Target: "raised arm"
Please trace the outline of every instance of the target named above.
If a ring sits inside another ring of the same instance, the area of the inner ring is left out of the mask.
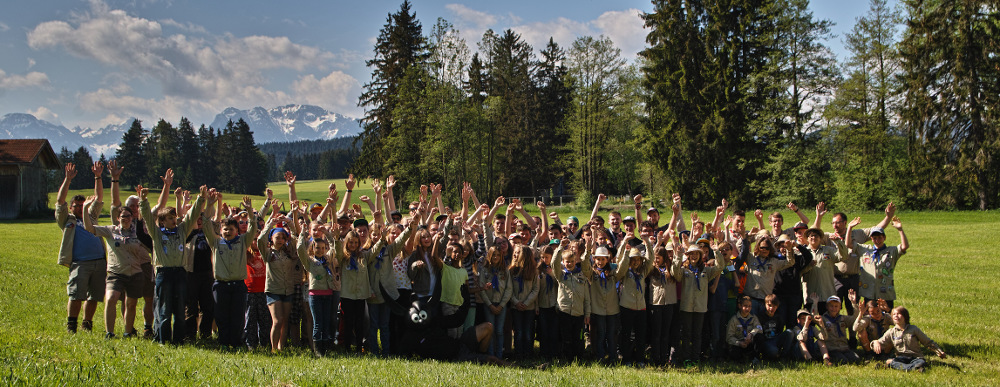
[[[757,221],[758,225],[758,230],[766,230],[765,226],[764,225],[763,217],[764,215],[762,210],[761,209],[757,209],[754,211],[754,215]]]
[[[351,196],[354,187],[356,183],[353,174],[349,174],[348,178],[345,182],[346,191],[345,196],[338,211],[338,215],[343,214],[348,210]]]
[[[823,216],[827,213],[825,202],[821,202],[816,205],[816,216],[811,228],[822,229],[822,220]]]
[[[443,204],[442,195],[442,184],[431,184],[432,196],[435,200],[437,204],[438,212],[439,214],[443,214],[446,212]]]
[[[892,217],[892,223],[893,227],[899,231],[900,235],[901,241],[898,248],[900,255],[904,255],[909,246],[908,240],[904,231],[903,232],[902,224],[898,217]]]
[[[546,205],[541,201],[535,202],[541,213],[540,220],[541,218],[541,226],[540,230],[536,236],[536,241],[538,241],[538,246],[543,247],[547,245],[548,238],[547,235],[549,226],[548,225],[548,219],[546,215]]]
[[[596,200],[588,221],[588,222],[592,222],[598,215],[599,210],[600,206],[607,198],[604,193],[599,193]]]
[[[853,241],[852,236],[852,230],[856,227],[861,223],[861,217],[856,217],[849,223],[847,228],[846,235],[845,243],[846,247],[852,250],[855,249],[854,245],[855,241]]]
[[[94,218],[90,216],[83,216],[84,229],[93,234],[95,233],[95,229]],[[88,214],[92,211],[92,206],[96,200],[95,196],[91,196],[87,198],[84,204],[84,214]]]
[[[883,219],[875,226],[880,228],[884,229],[890,225],[891,220],[893,219],[895,215],[896,207],[894,203],[890,202],[887,206],[885,210],[885,215]]]
[[[216,202],[216,201],[220,199],[220,195],[208,192],[206,194],[206,211],[203,211],[201,215],[203,223],[202,230],[209,245],[214,246],[220,238],[214,227],[212,221],[212,216],[211,212],[215,212],[212,209]]]
[[[94,174],[95,181],[94,186],[94,194],[96,197],[96,202],[103,202],[104,194],[103,180],[102,178],[104,167],[100,160],[93,163],[92,171]]]
[[[525,210],[522,202],[518,199],[512,199],[517,201],[515,205],[515,209],[524,217],[524,222],[528,225],[533,229],[535,229],[537,225],[533,217]],[[544,211],[542,215],[544,217]]]
[[[808,219],[801,211],[794,202],[790,202],[787,204],[787,208],[797,215],[799,219],[802,223],[808,224]]]
[[[160,177],[163,183],[163,187],[160,192],[159,199],[158,199],[156,208],[166,208],[171,185],[174,177],[174,173],[171,169],[167,169],[164,176]]]
[[[111,183],[112,205],[115,207],[120,207],[122,203],[121,204],[120,197],[120,184],[119,180],[124,168],[118,166],[116,160],[111,160],[108,165],[108,169],[111,176]]]
[[[671,222],[676,222],[674,229],[679,232],[686,230],[683,218],[682,203],[681,196],[677,193],[672,193],[672,213]],[[673,207],[676,206],[676,213],[673,213]]]
[[[716,208],[715,217],[712,223],[712,230],[719,228],[719,224],[725,217],[725,213],[728,207],[728,203],[726,199],[722,199],[721,205]]]
[[[634,205],[634,216],[636,220],[637,223],[642,221],[643,218],[641,217],[640,216],[642,204],[642,198],[643,198],[641,194],[638,194],[633,197]]]
[[[68,194],[69,187],[73,178],[76,176],[77,172],[75,166],[72,162],[67,162],[64,167],[65,173],[64,179],[62,184],[57,195],[57,205],[65,205]]]
[[[395,180],[394,175],[390,175],[387,179],[386,184],[386,188],[388,208],[390,212],[396,210],[395,200],[393,190],[396,185],[396,181]]]
[[[296,176],[290,171],[286,171],[284,174],[284,178],[288,187],[289,193],[289,201],[294,202],[298,200],[295,185],[296,180]]]

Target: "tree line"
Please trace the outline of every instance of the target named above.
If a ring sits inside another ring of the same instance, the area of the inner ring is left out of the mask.
[[[829,48],[831,21],[817,19],[809,10],[809,0],[653,1],[653,11],[641,15],[648,33],[647,46],[631,64],[608,37],[581,37],[565,48],[551,40],[538,53],[515,32],[487,30],[473,52],[452,25],[440,17],[426,36],[408,0],[388,16],[367,63],[373,74],[358,102],[365,110],[362,133],[357,140],[361,154],[351,170],[358,175],[396,175],[402,191],[414,191],[422,183],[437,182],[454,187],[466,180],[486,196],[560,194],[563,186],[585,199],[593,193],[632,194],[640,192],[662,198],[677,191],[696,207],[709,208],[722,196],[741,207],[778,206],[788,202],[828,202],[845,209],[873,209],[892,201],[908,208],[997,208],[1000,91],[1000,11],[994,2],[966,0],[903,0],[899,10],[876,0],[843,38],[848,56],[839,61]]]

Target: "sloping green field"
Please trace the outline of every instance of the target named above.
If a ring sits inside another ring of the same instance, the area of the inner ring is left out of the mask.
[[[103,340],[103,321],[95,321],[94,333],[66,334],[65,329],[67,269],[56,264],[60,232],[52,219],[0,222],[0,327],[0,381],[6,385],[287,385],[337,384],[342,385],[706,385],[996,385],[1000,369],[1000,307],[996,290],[1000,267],[999,255],[992,250],[990,231],[1000,228],[1000,216],[995,212],[899,212],[902,219],[912,247],[901,260],[896,273],[899,298],[895,304],[909,307],[914,322],[951,355],[945,360],[934,358],[927,373],[909,374],[879,368],[873,363],[857,366],[825,367],[817,364],[767,363],[755,370],[744,364],[707,364],[691,369],[636,368],[557,363],[544,370],[535,369],[536,361],[509,368],[475,365],[337,355],[315,360],[305,349],[295,348],[280,355],[246,351],[224,352],[208,341],[176,347],[138,339]],[[325,194],[327,182],[302,182],[298,184],[301,200],[320,201]],[[861,214],[867,227],[882,218],[880,213]],[[288,197],[284,183],[272,185],[279,197]],[[898,233],[888,229],[889,244],[898,244]],[[584,218],[583,211],[576,211],[571,213]],[[371,190],[359,187],[354,194]],[[343,193],[343,180],[337,182]]]

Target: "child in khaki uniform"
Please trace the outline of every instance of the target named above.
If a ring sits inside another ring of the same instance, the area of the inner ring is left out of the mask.
[[[826,343],[828,352],[832,361],[836,363],[857,363],[861,360],[849,345],[848,328],[852,326],[857,317],[857,313],[860,308],[857,304],[857,295],[853,290],[849,290],[849,296],[850,300],[855,306],[855,314],[846,316],[840,314],[841,306],[841,300],[836,296],[830,296],[826,301],[827,313],[822,316],[822,323],[827,334]]]
[[[588,282],[583,274],[591,271],[591,259],[589,250],[578,246],[585,246],[577,241],[577,252],[567,249],[570,243],[569,239],[563,239],[559,248],[554,253],[550,264],[556,279],[559,284],[557,302],[559,311],[556,331],[559,332],[561,344],[561,356],[568,359],[578,356],[583,353],[582,338],[582,331],[585,324],[589,325],[590,309]]]
[[[917,327],[910,324],[910,318],[908,310],[903,307],[895,307],[892,312],[894,326],[879,339],[873,342],[872,346],[876,353],[888,353],[891,347],[897,357],[887,360],[886,365],[897,370],[922,372],[928,366],[923,357],[921,345],[932,348],[940,358],[944,359],[947,355],[934,341],[930,339]]]
[[[729,321],[726,332],[726,341],[729,347],[730,356],[735,360],[745,361],[751,358],[755,358],[755,344],[760,335],[762,328],[759,320],[755,315],[751,313],[752,305],[751,299],[747,296],[743,296],[739,301],[739,311]]]

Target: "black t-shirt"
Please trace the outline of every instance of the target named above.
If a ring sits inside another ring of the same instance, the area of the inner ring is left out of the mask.
[[[194,245],[193,272],[201,273],[204,272],[211,272],[213,269],[211,259],[211,250],[202,230],[199,229],[192,232],[187,239],[187,242],[194,240]]]
[[[801,277],[802,270],[806,268],[812,260],[812,255],[810,251],[803,246],[796,246],[799,250],[800,254],[796,256],[796,261],[793,266],[777,272],[775,279],[775,285],[773,293],[782,296],[792,296],[797,295],[801,296],[802,292]]]
[[[783,329],[783,321],[777,313],[773,316],[768,316],[765,311],[758,316],[762,329],[764,339],[770,339],[775,337],[781,333]]]

